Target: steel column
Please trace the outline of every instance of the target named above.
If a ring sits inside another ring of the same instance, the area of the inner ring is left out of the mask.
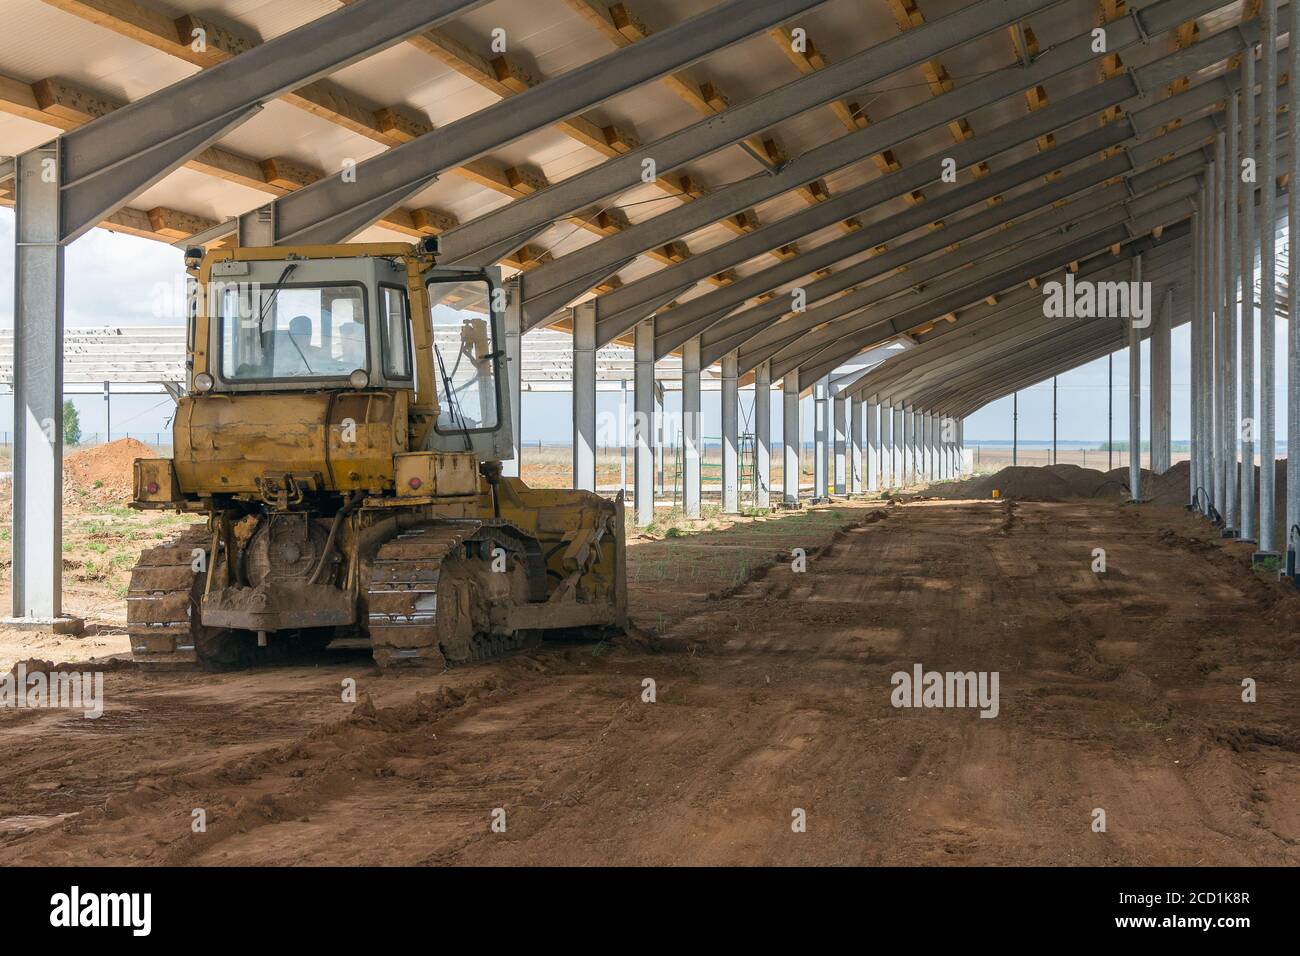
[[[682,384],[683,502],[685,514],[689,518],[699,518],[701,514],[701,477],[700,458],[702,449],[700,343],[698,337],[684,344],[682,354]]]
[[[1238,486],[1236,437],[1237,427],[1236,342],[1237,337],[1240,242],[1237,185],[1240,175],[1237,129],[1239,122],[1238,100],[1235,91],[1228,97],[1227,124],[1225,139],[1224,203],[1226,222],[1225,262],[1225,306],[1222,337],[1223,357],[1220,367],[1223,375],[1222,397],[1220,404],[1223,422],[1220,432],[1220,449],[1223,459],[1225,490],[1224,530],[1227,536],[1236,536],[1238,524]]]
[[[1287,368],[1287,492],[1285,504],[1285,522],[1284,546],[1286,553],[1285,571],[1294,581],[1297,569],[1297,555],[1300,551],[1300,304],[1297,300],[1297,283],[1300,279],[1300,157],[1300,61],[1300,1],[1290,3],[1289,48],[1290,101],[1288,115],[1291,147],[1288,168],[1289,181],[1288,210],[1288,285],[1291,292],[1288,303]]]
[[[873,402],[864,402],[861,407],[864,411],[866,428],[866,440],[864,460],[865,478],[865,491],[872,493],[878,492],[881,487],[880,475],[881,465],[881,424],[879,414],[879,406]]]
[[[1194,319],[1192,356],[1195,373],[1194,400],[1196,460],[1193,481],[1199,509],[1209,516],[1211,509],[1207,478],[1210,473],[1209,462],[1210,449],[1209,424],[1206,417],[1209,360],[1206,331],[1212,317],[1210,306],[1210,278],[1212,257],[1210,253],[1212,225],[1211,194],[1212,168],[1207,165],[1202,186],[1199,221],[1199,233],[1196,246],[1198,301]]]
[[[827,460],[827,445],[829,425],[828,416],[828,377],[822,377],[815,382],[813,387],[814,411],[814,502],[824,502],[828,497]]]
[[[1245,541],[1257,542],[1255,478],[1255,373],[1254,348],[1256,249],[1258,234],[1255,219],[1256,178],[1239,174],[1237,178],[1242,210],[1240,255],[1241,291],[1241,312],[1239,336],[1240,396],[1240,424],[1237,437],[1241,451],[1238,535]],[[1242,93],[1241,156],[1253,161],[1257,160],[1255,145],[1255,102],[1256,48],[1250,44],[1242,55]]]
[[[770,364],[764,362],[755,371],[754,422],[755,426],[755,508],[767,510],[770,506],[770,428],[771,406],[770,386],[771,382]]]
[[[1261,11],[1262,36],[1260,42],[1263,60],[1260,78],[1264,95],[1262,107],[1262,162],[1260,172],[1260,251],[1262,280],[1260,319],[1260,375],[1259,379],[1260,413],[1259,557],[1277,555],[1275,470],[1276,448],[1275,407],[1276,245],[1276,168],[1277,0],[1263,0]]]
[[[60,242],[60,140],[15,157],[14,354],[14,419],[12,529],[12,613],[15,618],[51,622],[61,617],[62,551],[62,361],[64,245]]]
[[[923,412],[917,416],[918,438],[918,477],[922,482],[930,480],[931,451],[930,440],[930,418],[929,413]]]
[[[595,337],[596,333],[596,312],[594,303],[583,303],[573,308],[573,405],[573,483],[575,488],[594,492],[596,487],[596,421],[597,371]]]
[[[900,406],[894,406],[893,411],[893,471],[894,487],[901,488],[906,484],[906,445],[905,416],[904,409]]]
[[[650,317],[639,322],[634,331],[634,426],[635,446],[634,469],[634,502],[637,525],[645,527],[654,521],[654,478],[653,423],[655,402],[654,353],[654,318]]]
[[[1211,304],[1213,319],[1209,334],[1211,341],[1208,354],[1212,357],[1209,374],[1210,390],[1209,394],[1211,430],[1210,434],[1211,492],[1216,511],[1222,517],[1226,508],[1225,482],[1226,472],[1223,466],[1222,411],[1223,383],[1222,365],[1224,356],[1223,337],[1226,286],[1224,265],[1226,256],[1225,247],[1226,209],[1224,201],[1226,172],[1225,133],[1221,132],[1215,136],[1213,175],[1211,180],[1212,196],[1211,282]]]
[[[799,499],[800,451],[800,394],[799,373],[797,369],[791,369],[782,379],[783,401],[783,503],[788,506],[796,506]]]
[[[1136,316],[1130,314],[1128,336],[1129,358],[1129,430],[1130,464],[1130,496],[1132,501],[1141,501],[1141,393],[1141,338]],[[1133,280],[1140,287],[1142,281],[1141,256],[1133,258]]]
[[[913,409],[904,408],[904,439],[905,458],[904,467],[905,481],[908,486],[916,484],[918,475],[917,460],[917,412]]]
[[[1152,318],[1152,332],[1150,338],[1150,366],[1151,473],[1162,474],[1168,470],[1171,464],[1171,340],[1174,288],[1169,286]]]
[[[941,479],[939,431],[938,416],[932,413],[929,417],[929,475],[932,483]]]
[[[738,420],[739,404],[736,354],[732,352],[722,358],[721,418],[722,422],[722,455],[723,511],[727,513],[739,512],[738,487]],[[653,352],[654,344],[652,339],[649,346]]]
[[[512,477],[520,477],[522,473],[522,299],[518,281],[511,280],[506,285],[507,300],[505,314],[505,358],[510,419],[512,430],[513,459],[503,463],[503,474]]]
[[[849,400],[849,494],[862,494],[868,484],[866,480],[866,471],[872,457],[866,450],[867,427],[866,418],[866,402],[862,402],[862,395],[854,395]]]
[[[893,416],[890,406],[886,404],[879,404],[878,409],[880,434],[881,438],[880,455],[880,471],[881,489],[887,489],[894,487],[894,461]]]
[[[833,388],[833,426],[834,442],[833,459],[834,463],[833,472],[834,494],[843,495],[847,493],[848,479],[848,448],[847,395],[837,388]]]

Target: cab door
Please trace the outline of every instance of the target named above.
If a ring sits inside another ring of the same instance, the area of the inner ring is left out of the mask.
[[[519,373],[508,369],[504,347],[505,338],[504,317],[505,293],[497,267],[479,270],[432,268],[422,274],[428,298],[433,358],[433,371],[440,412],[426,440],[426,450],[457,452],[474,451],[481,459],[503,461],[513,458],[513,436],[507,387],[510,375]]]

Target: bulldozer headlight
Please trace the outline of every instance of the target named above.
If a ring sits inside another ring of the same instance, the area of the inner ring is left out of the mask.
[[[408,481],[409,487],[413,490],[418,490],[422,485],[422,481],[420,477],[416,476],[412,476]]]
[[[196,392],[201,393],[205,393],[211,390],[214,384],[214,379],[209,373],[199,373],[194,376],[193,385]]]
[[[354,389],[361,390],[367,388],[369,384],[369,376],[365,369],[355,369],[349,376],[349,383]]]

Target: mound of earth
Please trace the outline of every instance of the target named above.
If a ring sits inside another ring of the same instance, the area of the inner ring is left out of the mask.
[[[981,476],[932,489],[932,493],[943,498],[990,499],[996,489],[1001,498],[1029,500],[1061,500],[1083,497],[1123,496],[1127,488],[1127,470],[1106,473],[1070,464],[1060,464],[1044,467],[1009,466],[991,475]],[[1123,471],[1122,479],[1117,477]]]
[[[1142,489],[1142,496],[1155,504],[1172,507],[1186,505],[1190,498],[1190,463],[1186,459],[1175,464],[1167,472],[1144,479],[1146,483]]]
[[[1158,504],[1170,506],[1182,506],[1187,504],[1191,496],[1189,462],[1183,461],[1174,466],[1143,489],[1143,497],[1151,499]],[[1274,482],[1275,514],[1274,537],[1274,547],[1285,551],[1287,538],[1286,512],[1287,480],[1287,459],[1278,457],[1275,461]],[[1259,519],[1258,503],[1259,499],[1260,469],[1257,465],[1253,470],[1256,507],[1254,518],[1257,523]],[[1257,539],[1259,530],[1257,525],[1252,536]]]
[[[65,488],[74,490],[100,503],[121,503],[130,499],[133,493],[133,464],[135,459],[157,457],[157,453],[149,446],[133,438],[126,438],[79,450],[66,456],[64,460]]]
[[[1073,464],[1056,464],[1044,468],[1065,480],[1070,487],[1074,497],[1093,497],[1120,496],[1125,494],[1128,484],[1128,469],[1119,469],[1104,473],[1095,469],[1086,468]]]

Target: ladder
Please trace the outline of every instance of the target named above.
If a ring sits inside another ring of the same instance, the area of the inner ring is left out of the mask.
[[[757,478],[756,439],[753,433],[747,432],[739,435],[738,460],[738,503],[743,507],[747,499],[751,508],[757,508]]]

